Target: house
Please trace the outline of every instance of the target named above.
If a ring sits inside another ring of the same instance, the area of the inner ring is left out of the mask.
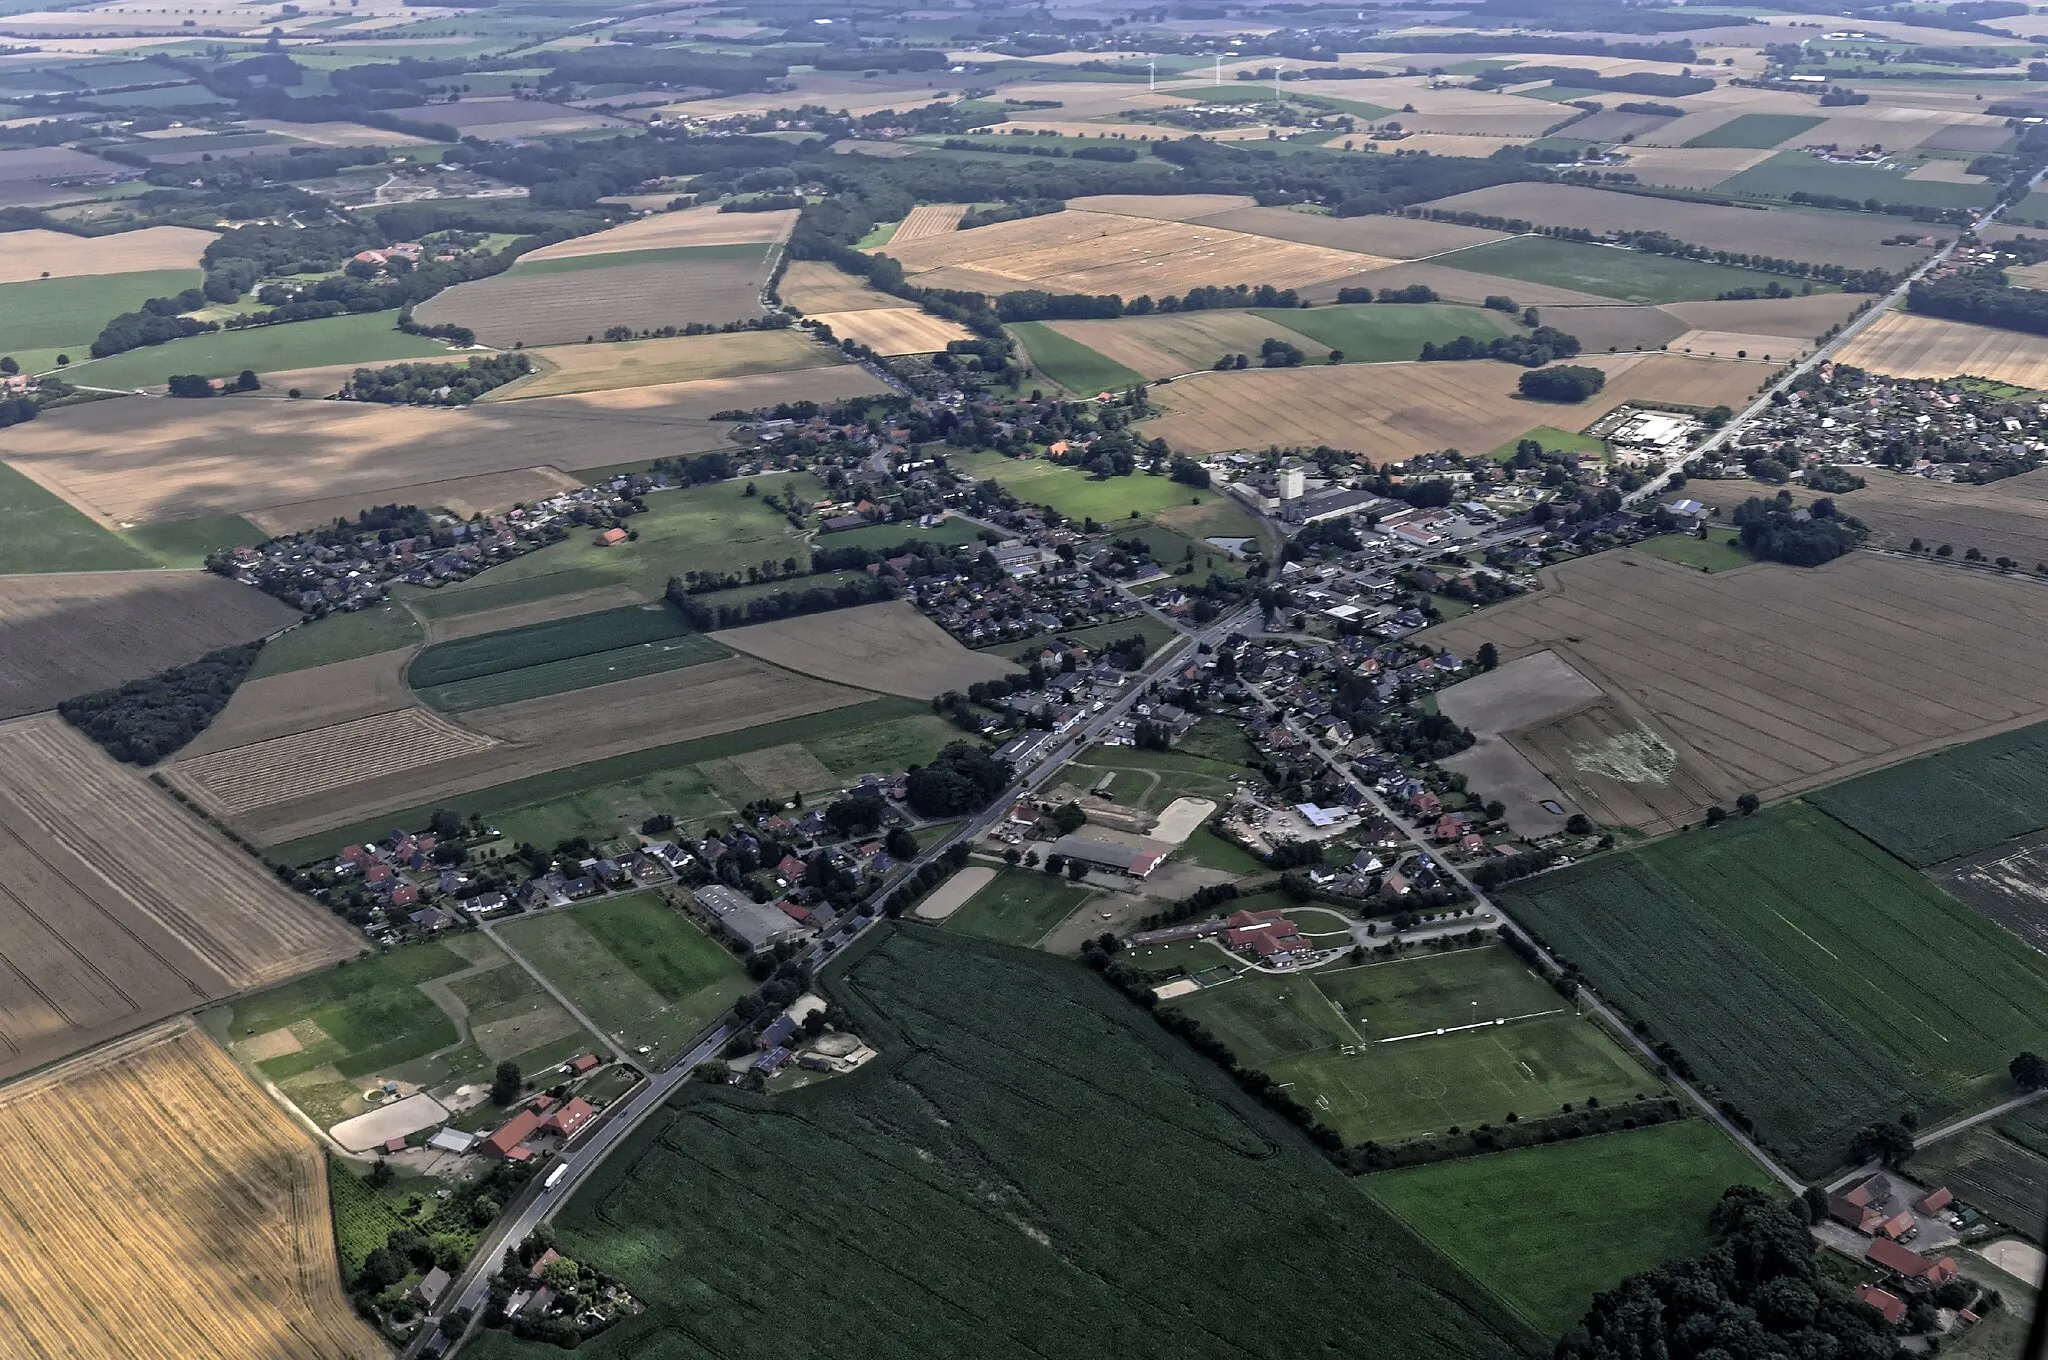
[[[1095,868],[1122,873],[1137,879],[1146,878],[1166,857],[1169,848],[1154,842],[1143,842],[1136,846],[1103,840],[1075,832],[1061,837],[1048,847],[1048,855],[1059,855]]]
[[[1278,909],[1259,912],[1240,911],[1225,920],[1223,940],[1226,947],[1251,953],[1264,963],[1283,966],[1301,961],[1314,954],[1313,946],[1300,936],[1297,926]]]
[[[1865,1259],[1872,1264],[1895,1275],[1906,1289],[1917,1292],[1935,1289],[1958,1277],[1959,1271],[1953,1259],[1946,1256],[1933,1260],[1923,1257],[1888,1239],[1880,1237],[1870,1243],[1865,1252]]]
[[[450,1273],[436,1266],[427,1272],[413,1289],[413,1297],[431,1309],[447,1289],[451,1281]]]
[[[566,1139],[574,1136],[596,1113],[595,1107],[580,1097],[572,1097],[546,1118],[540,1127],[542,1132],[552,1134]]]
[[[593,1070],[600,1065],[600,1060],[596,1054],[584,1053],[570,1060],[568,1066],[571,1076],[582,1076]]]
[[[1907,1311],[1907,1305],[1900,1298],[1879,1286],[1866,1284],[1856,1291],[1856,1296],[1860,1301],[1877,1310],[1888,1324],[1895,1325],[1902,1321]]]
[[[594,541],[597,547],[610,547],[626,541],[629,533],[623,528],[613,527],[598,534]]]
[[[1875,1235],[1884,1237],[1896,1241],[1903,1241],[1917,1233],[1916,1222],[1912,1213],[1903,1209],[1878,1225]]]
[[[521,1145],[540,1131],[542,1116],[530,1110],[522,1110],[510,1118],[495,1131],[483,1140],[481,1150],[486,1156],[501,1160],[524,1161],[532,1154]]]

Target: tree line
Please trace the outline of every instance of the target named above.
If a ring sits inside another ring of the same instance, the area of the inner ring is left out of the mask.
[[[522,353],[508,353],[471,357],[464,364],[404,363],[377,369],[357,368],[339,393],[342,399],[393,405],[460,406],[469,404],[485,393],[532,372],[532,361]]]

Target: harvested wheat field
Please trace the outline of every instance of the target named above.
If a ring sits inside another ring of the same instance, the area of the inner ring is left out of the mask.
[[[1143,433],[1189,451],[1220,452],[1278,444],[1328,445],[1367,451],[1377,460],[1396,461],[1416,454],[1452,448],[1468,451],[1491,449],[1541,423],[1578,430],[1625,401],[1645,399],[1701,406],[1742,405],[1753,395],[1762,371],[1752,364],[1654,353],[1587,356],[1577,362],[1605,370],[1610,378],[1603,392],[1582,404],[1564,405],[1531,401],[1515,395],[1521,368],[1493,361],[1325,366],[1197,374],[1153,391],[1153,399],[1166,413],[1142,423]]]
[[[815,315],[809,318],[829,328],[836,338],[853,340],[885,356],[932,353],[944,350],[952,341],[973,339],[973,333],[957,323],[933,316],[916,307],[866,308],[865,309]]]
[[[958,269],[1007,281],[1007,287],[1040,287],[1059,292],[1178,295],[1195,286],[1264,282],[1279,287],[1300,286],[1373,269],[1391,262],[1381,257],[1267,238],[1195,224],[1071,210],[933,237],[901,249],[885,248],[919,282],[934,271]]]
[[[466,520],[478,514],[492,514],[583,486],[584,482],[552,467],[534,467],[378,490],[377,503],[407,504],[444,509]],[[362,492],[247,512],[244,517],[269,534],[283,534],[330,523],[337,518],[352,518],[366,506]]]
[[[1044,323],[1048,328],[1145,377],[1155,379],[1212,369],[1219,357],[1227,353],[1245,353],[1256,356],[1264,339],[1277,338],[1297,346],[1314,361],[1326,356],[1329,348],[1280,324],[1245,311],[1215,310],[1112,320],[1088,320]]]
[[[1200,225],[1225,228],[1270,238],[1305,243],[1398,260],[1414,259],[1502,239],[1505,233],[1470,227],[1388,215],[1337,217],[1256,205],[1200,218]]]
[[[1424,260],[1396,264],[1317,284],[1300,290],[1310,302],[1332,302],[1345,287],[1401,288],[1421,283],[1433,289],[1442,300],[1478,305],[1489,295],[1507,295],[1523,306],[1534,305],[1544,308],[1563,306],[1614,306],[1615,299],[1567,288],[1485,274]]]
[[[1838,362],[1885,375],[1907,378],[1943,378],[1973,376],[2024,387],[2048,389],[2048,338],[1894,311],[1878,318],[1834,356]]]
[[[792,671],[866,689],[922,699],[1014,673],[1015,664],[965,649],[941,628],[904,601],[893,601],[805,617],[720,631],[709,635],[723,645]]]
[[[496,738],[500,744],[414,771],[402,779],[359,782],[243,811],[230,824],[256,842],[271,846],[400,809],[459,798],[465,793],[608,757],[864,702],[872,695],[736,656],[687,668],[464,713],[462,725]]]
[[[647,429],[650,445],[662,437],[652,432],[665,430],[671,444],[666,453],[733,447],[723,436],[730,425],[709,420],[719,410],[755,408],[807,399],[825,403],[852,396],[888,392],[887,385],[859,365],[840,364],[796,371],[646,386],[499,404],[490,409],[515,412],[537,432],[553,422],[566,422],[538,438],[585,440],[592,429]],[[675,445],[681,433],[710,439],[685,450]],[[633,460],[608,458],[582,466],[606,466]],[[574,450],[579,463],[594,450]],[[664,456],[656,452],[639,457]]]
[[[1703,191],[1776,155],[1773,149],[1713,147],[1655,146],[1638,143],[1625,147],[1627,169],[1643,183],[1668,187]],[[1697,129],[1710,130],[1704,121],[1694,124]],[[1716,115],[1715,125],[1730,120]],[[1666,135],[1660,126],[1651,135]]]
[[[324,1165],[316,1145],[210,1040],[189,1021],[179,1020],[0,1091],[0,1154],[11,1171],[0,1191],[0,1246],[11,1266],[0,1286],[0,1349],[13,1356],[121,1357],[142,1360],[382,1360],[390,1351],[354,1313],[341,1288]]]
[[[573,238],[530,252],[520,258],[521,268],[537,262],[608,254],[687,247],[779,242],[787,237],[795,222],[797,209],[750,213],[720,213],[716,207],[700,207],[676,212],[655,214],[589,235]]]
[[[925,204],[913,208],[891,236],[891,244],[907,244],[931,237],[949,234],[955,231],[971,204]]]
[[[1191,193],[1150,195],[1133,194],[1092,195],[1068,199],[1068,209],[1162,220],[1184,222],[1251,207],[1256,200],[1244,195]]]
[[[807,260],[793,260],[786,267],[778,286],[780,300],[807,315],[903,306],[903,300],[882,292],[827,262]]]
[[[1655,349],[1673,340],[1687,329],[1685,324],[1658,307],[1627,304],[1612,304],[1604,306],[1543,307],[1540,314],[1542,322],[1578,337],[1585,352]]]
[[[173,769],[210,754],[402,708],[414,702],[403,672],[417,648],[403,648],[244,681],[211,725],[178,752]]]
[[[185,227],[161,226],[100,237],[82,237],[36,228],[6,233],[6,251],[0,254],[0,283],[31,281],[47,274],[54,278],[199,268],[201,254],[215,238],[214,233]]]
[[[2048,717],[2038,677],[2048,660],[2048,636],[2011,625],[2038,610],[2038,586],[1859,552],[1812,570],[1768,564],[1709,574],[1622,550],[1579,560],[1543,573],[1546,590],[1430,630],[1429,640],[1466,654],[1491,641],[1506,660],[1549,648],[1602,688],[1620,707],[1617,732],[1644,722],[1672,756],[1661,756],[1647,739],[1617,742],[1608,754],[1619,760],[1627,748],[1654,766],[1686,770],[1721,802],[1747,790],[1769,797],[1798,791],[1904,758]],[[1529,749],[1532,760],[1576,795],[1572,768],[1541,749]]]
[[[62,701],[193,661],[212,649],[259,639],[298,620],[299,612],[262,593],[203,571],[132,571],[0,577],[0,718],[49,709]]]
[[[1781,363],[1789,359],[1803,356],[1814,348],[1813,341],[1796,341],[1783,337],[1736,332],[1695,329],[1683,333],[1669,342],[1670,352],[1699,356]]]
[[[1846,293],[1817,293],[1794,298],[1723,301],[1687,301],[1664,304],[1660,310],[1678,319],[1688,329],[1762,334],[1802,341],[1814,341],[1832,327],[1845,322],[1873,300],[1869,295]]]
[[[0,1077],[10,1077],[209,1000],[270,983],[362,951],[360,935],[279,885],[258,862],[232,847],[131,768],[121,766],[52,714],[0,724],[0,965],[14,981],[0,992]]]
[[[178,761],[168,773],[173,785],[225,820],[249,810],[362,781],[379,781],[489,749],[496,744],[491,738],[466,730],[423,708],[411,707],[354,719]]]
[[[555,346],[527,350],[541,371],[490,393],[486,400],[524,399],[759,374],[780,373],[845,363],[840,353],[794,328],[595,344]]]
[[[352,122],[335,121],[315,122],[291,122],[275,119],[250,119],[243,124],[251,130],[280,133],[301,142],[330,147],[414,147],[434,144],[426,138]]]
[[[1868,481],[1865,488],[1836,497],[1844,512],[1861,519],[1872,529],[1872,544],[1904,549],[1917,537],[1930,551],[1947,543],[1958,556],[1975,547],[1988,558],[2011,557],[2029,571],[2048,559],[2048,469],[1979,486],[1931,481],[1871,467],[1858,470]]]

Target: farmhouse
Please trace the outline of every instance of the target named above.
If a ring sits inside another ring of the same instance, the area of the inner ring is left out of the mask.
[[[1956,1278],[1959,1272],[1954,1260],[1946,1255],[1933,1261],[1884,1238],[1879,1238],[1870,1243],[1865,1252],[1865,1260],[1896,1276],[1906,1289],[1916,1292],[1934,1289]]]
[[[721,884],[697,889],[693,896],[697,904],[720,930],[749,951],[765,948],[795,933],[798,926],[789,916],[770,907],[755,903],[737,891]]]
[[[1109,870],[1140,879],[1148,877],[1166,857],[1169,848],[1149,841],[1136,846],[1107,841],[1077,833],[1061,837],[1049,847],[1049,854],[1057,854],[1097,869]]]
[[[1830,1197],[1829,1214],[1837,1222],[1867,1235],[1876,1236],[1890,1217],[1884,1210],[1893,1198],[1894,1189],[1889,1179],[1882,1174],[1876,1174]]]
[[[522,1109],[482,1141],[481,1150],[484,1155],[493,1159],[519,1162],[528,1160],[533,1153],[522,1145],[542,1129],[543,1116],[530,1109]]]

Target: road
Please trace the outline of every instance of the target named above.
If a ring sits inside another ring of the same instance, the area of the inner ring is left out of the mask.
[[[498,932],[494,924],[487,919],[479,917],[477,923],[479,931],[486,936],[582,1026],[601,1040],[620,1063],[637,1066],[640,1061],[611,1037],[607,1031],[597,1024],[548,978],[532,964]]]

